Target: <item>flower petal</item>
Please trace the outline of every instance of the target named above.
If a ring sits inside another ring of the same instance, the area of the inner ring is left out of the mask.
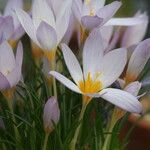
[[[3,42],[0,46],[0,72],[4,74],[5,75],[9,72],[10,72],[14,69],[15,65],[15,59],[13,51],[9,44],[5,41],[6,42]]]
[[[10,88],[10,85],[6,77],[0,72],[0,90],[4,90]]]
[[[81,94],[81,92],[77,86],[71,81],[64,76],[59,73],[54,71],[51,71],[48,73],[54,77],[64,85],[68,88],[73,91]]]
[[[75,56],[68,46],[66,44],[62,44],[61,46],[63,54],[65,61],[65,62],[70,73],[73,79],[78,86],[79,81],[82,80],[83,80],[83,74],[79,63]]]
[[[130,93],[134,96],[138,96],[138,94],[141,88],[141,83],[137,81],[133,82],[128,85],[124,88],[124,90]]]
[[[104,88],[109,86],[110,85],[115,81],[116,81],[123,71],[126,64],[127,58],[127,50],[124,48],[121,48],[111,51],[104,56],[103,61],[102,67],[101,74],[99,78],[99,79],[102,83]]]
[[[103,55],[104,49],[102,42],[102,38],[100,32],[100,30],[96,29],[92,31],[89,36],[85,42],[85,44],[83,50],[83,64],[84,76],[85,80],[89,71],[90,72],[92,76],[96,74],[94,73],[100,70],[100,67]]]
[[[36,28],[37,29],[41,22],[42,21],[46,22],[47,23],[54,28],[55,28],[55,21],[53,12],[47,3],[46,0],[36,0],[33,2],[32,9],[32,16],[33,22]]]
[[[144,68],[145,65],[150,57],[150,38],[145,40],[141,42],[140,42],[134,51],[129,61],[129,62],[126,74],[126,78],[128,78],[132,77],[134,81],[135,80],[136,80],[139,75]]]
[[[21,79],[22,75],[21,71],[23,58],[23,47],[21,42],[19,42],[18,45],[16,55],[16,63],[15,67],[12,71],[12,72],[9,73],[6,77],[9,82],[11,86],[11,87],[16,86]]]
[[[33,41],[35,43],[39,46],[40,46],[40,45],[37,40],[36,37],[35,28],[31,19],[29,15],[24,11],[20,9],[16,9],[16,13],[21,24],[24,29],[29,36]]]
[[[123,109],[124,110],[134,113],[141,113],[142,111],[142,106],[141,104],[136,97],[125,91],[117,89],[109,88],[103,90],[98,94],[100,94],[102,98],[103,98],[109,102]]]
[[[144,14],[136,14],[135,17],[138,17],[143,19],[143,23],[142,23],[138,25],[132,26],[127,28],[125,32],[122,40],[122,44],[120,44],[124,47],[128,47],[139,43],[144,37],[145,36],[148,25],[148,17],[146,13],[142,13]],[[139,33],[136,35],[135,37],[135,33]]]
[[[138,25],[142,23],[143,23],[143,19],[142,19],[138,17],[134,18],[136,17],[133,17],[129,18],[113,18],[108,21],[105,25],[106,26],[110,25],[117,26],[131,26]]]
[[[81,0],[73,0],[73,3],[72,8],[74,16],[76,17],[79,22],[80,22],[82,14],[82,5],[83,5]]]
[[[46,22],[42,21],[39,26],[36,33],[37,39],[40,44],[41,45],[43,49],[48,50],[50,50],[54,48],[55,46],[56,48],[57,42],[57,37],[56,32],[54,28],[48,24]]]
[[[84,27],[88,30],[91,30],[97,27],[102,23],[103,19],[98,17],[99,16],[84,16],[81,18],[81,22]]]
[[[9,40],[11,37],[14,31],[14,27],[13,18],[10,16],[8,16],[4,18],[4,25],[3,23],[2,28],[3,32],[2,30],[3,34],[3,40]]]
[[[63,3],[59,13],[56,17],[56,27],[58,42],[59,43],[62,39],[66,32],[69,25],[70,18],[72,11],[71,13],[72,0],[67,0],[64,2]]]
[[[8,0],[7,4],[4,11],[4,16],[12,16],[13,18],[13,23],[16,30],[16,27],[20,26],[18,25],[20,24],[18,19],[14,11],[16,9],[23,9],[23,0]]]
[[[101,34],[103,41],[104,48],[105,50],[108,46],[110,42],[113,32],[113,26],[102,26],[100,29]]]
[[[105,6],[100,9],[96,14],[98,17],[103,18],[103,24],[104,24],[114,16],[117,11],[121,6],[121,2],[115,1],[113,2],[112,3]]]

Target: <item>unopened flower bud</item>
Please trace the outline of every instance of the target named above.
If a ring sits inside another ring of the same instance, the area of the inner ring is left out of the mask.
[[[49,98],[44,107],[43,119],[44,125],[44,129],[46,133],[48,133],[52,132],[54,128],[54,124],[57,124],[59,120],[60,114],[60,112],[57,100],[55,97],[50,97],[52,98]]]

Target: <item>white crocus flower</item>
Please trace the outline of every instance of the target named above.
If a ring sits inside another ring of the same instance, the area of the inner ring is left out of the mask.
[[[71,9],[71,5],[72,1],[70,0],[68,0],[64,1],[62,6],[57,14],[55,14],[51,7],[47,4],[46,0],[34,0],[31,12],[32,13],[32,17],[31,17],[24,11],[20,9],[17,9],[16,12],[18,18],[26,32],[35,44],[36,44],[41,48],[46,51],[50,51],[55,50],[55,49],[62,39],[67,29],[69,22],[70,15]]]
[[[66,65],[74,81],[74,82],[71,81],[59,73],[54,71],[50,71],[50,74],[53,76],[70,89],[85,96],[94,97],[101,97],[112,103],[125,110],[131,112],[139,113],[142,111],[142,107],[138,99],[129,93],[118,89],[108,88],[114,81],[116,81],[121,74],[126,64],[127,58],[127,56],[126,49],[123,48],[117,49],[108,53],[104,56],[104,50],[100,33],[98,30],[93,30],[87,39],[84,46],[83,51],[83,72],[75,56],[66,44],[62,44],[62,50]],[[89,102],[88,100],[87,103]]]

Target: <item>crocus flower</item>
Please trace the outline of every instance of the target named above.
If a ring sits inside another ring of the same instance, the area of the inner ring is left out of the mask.
[[[23,7],[23,1],[21,0],[9,0],[7,3],[6,8],[5,6],[4,14],[0,16],[0,42],[1,44],[4,40],[8,40],[13,47],[13,45],[18,39],[19,41],[19,39],[24,33],[24,31],[21,25],[18,20],[17,16],[15,14],[14,10],[19,8],[22,9]]]
[[[103,5],[105,4],[105,0],[83,0],[85,1],[79,0],[75,0],[73,3],[73,11],[80,25],[80,29],[78,29],[78,41],[79,45],[83,43],[85,41],[87,34],[88,36],[89,31],[93,30],[95,28],[100,28],[103,26],[131,26],[135,25],[140,24],[142,23],[142,19],[138,17],[126,18],[112,18],[120,7],[121,6],[121,2],[117,1],[115,1],[107,5]]]
[[[52,98],[49,98],[44,107],[44,112],[43,116],[44,128],[45,132],[48,133],[52,132],[54,128],[54,124],[57,124],[59,120],[60,115],[60,111],[59,108],[58,103],[55,97],[50,97]]]
[[[128,27],[125,32],[123,36],[122,43],[120,44],[124,47],[129,47],[139,43],[141,41],[142,41],[146,33],[148,25],[148,17],[146,13],[137,12],[135,16],[136,17],[137,17],[141,18],[143,23],[133,26]],[[134,34],[137,33],[136,35]]]
[[[12,49],[9,44],[5,41],[0,46],[0,90],[2,90],[2,91],[7,89],[12,88],[17,85],[17,84],[20,80],[22,76],[21,71],[23,56],[23,48],[21,42],[18,45],[16,55],[15,57]]]
[[[45,53],[50,52],[48,56],[49,58],[50,59],[54,57],[55,50],[57,46],[60,42],[64,35],[66,31],[68,26],[71,8],[71,5],[72,1],[71,0],[67,0],[63,2],[61,7],[60,7],[58,13],[57,11],[57,15],[49,5],[48,5],[46,0],[35,0],[33,3],[32,9],[31,14],[32,12],[32,18],[24,11],[20,9],[16,9],[16,13],[22,25],[26,32],[35,44],[37,45],[44,50],[45,50]]]
[[[104,54],[104,49],[102,43],[102,39],[99,31],[98,30],[94,30],[89,36],[86,41],[83,50],[83,72],[76,58],[72,52],[67,45],[63,44],[62,45],[62,50],[66,65],[74,81],[74,82],[71,81],[59,73],[54,71],[50,71],[50,74],[60,81],[62,83],[67,87],[72,90],[83,95],[91,97],[101,97],[112,103],[125,110],[138,113],[142,111],[142,109],[141,105],[137,99],[137,98],[132,95],[129,93],[118,89],[108,88],[121,74],[126,64],[127,57],[126,54],[126,49],[124,48],[117,49],[110,52],[105,55]],[[89,98],[86,102],[86,100],[82,103],[89,103]]]

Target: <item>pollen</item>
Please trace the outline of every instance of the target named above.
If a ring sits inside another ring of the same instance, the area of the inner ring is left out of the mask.
[[[91,73],[88,73],[87,79],[83,81],[79,81],[79,85],[78,83],[80,90],[84,93],[95,93],[99,92],[102,88],[102,83],[98,80],[93,80],[91,77]]]
[[[95,13],[94,9],[90,9],[90,16],[94,16],[95,14]]]
[[[128,84],[136,80],[137,77],[136,76],[131,74],[127,74],[125,78],[126,85],[127,84]]]
[[[88,5],[90,4],[91,0],[85,0],[85,4]]]

